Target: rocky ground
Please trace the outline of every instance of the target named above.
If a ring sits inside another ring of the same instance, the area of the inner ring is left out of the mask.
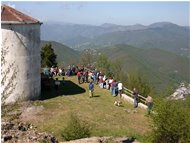
[[[32,106],[30,102],[27,102],[19,105],[18,104],[6,106],[2,106],[2,111],[1,130],[1,142],[4,143],[58,143],[57,139],[52,135],[48,133],[44,132],[42,133],[38,132],[36,127],[33,125],[29,123],[24,121],[24,119],[30,120],[28,119],[31,118],[35,118],[35,114],[43,110],[43,107],[39,106],[41,107]]]
[[[41,133],[37,132],[37,131],[33,125],[26,123],[10,121],[11,122],[1,122],[1,142],[4,143],[4,142],[9,143],[42,143],[40,142],[49,143],[58,143],[57,139],[53,136],[50,134],[43,132],[45,133]]]

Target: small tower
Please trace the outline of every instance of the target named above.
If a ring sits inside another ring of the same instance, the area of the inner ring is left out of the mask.
[[[41,23],[37,20],[18,11],[9,6],[3,5],[1,8],[1,30],[2,34],[1,53],[1,94],[1,99],[6,103],[10,103],[22,100],[28,100],[35,99],[39,98],[41,90],[41,85],[40,70],[41,66],[40,47],[40,27]]]

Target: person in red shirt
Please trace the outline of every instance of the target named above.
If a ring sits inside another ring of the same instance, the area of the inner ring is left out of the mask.
[[[78,81],[79,85],[80,84],[81,76],[81,74],[79,70],[77,73]]]

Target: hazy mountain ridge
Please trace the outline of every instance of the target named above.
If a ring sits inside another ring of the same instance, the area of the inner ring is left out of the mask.
[[[184,54],[181,50],[182,49],[190,49],[189,42],[189,31],[182,27],[183,28],[176,26],[176,27],[172,25],[171,27],[165,27],[165,26],[161,28],[160,27],[144,29],[145,30],[125,31],[113,32],[110,34],[106,34],[99,36],[98,36],[94,39],[92,43],[97,44],[103,46],[108,46],[118,44],[127,44],[132,45],[139,48],[157,48],[164,49],[178,53],[180,52]]]
[[[96,48],[108,46],[118,44],[128,44],[140,48],[159,48],[174,52],[183,55],[188,55],[186,51],[190,51],[190,47],[189,43],[190,39],[189,33],[190,31],[189,27],[181,26],[168,22],[162,22],[154,23],[150,25],[146,26],[139,24],[126,26],[113,24],[109,23],[105,23],[99,26],[89,25],[78,24],[64,23],[58,23],[43,23],[41,30],[41,35],[43,40],[53,40],[58,42],[63,43],[75,49]]]

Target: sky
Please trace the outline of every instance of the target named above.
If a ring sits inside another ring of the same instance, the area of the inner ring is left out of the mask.
[[[29,2],[25,1],[5,1],[1,4],[6,4],[15,8],[18,10],[23,12],[43,22],[65,22],[70,23],[81,24],[100,25],[104,23],[111,23],[121,25],[131,25],[138,24],[149,25],[156,22],[171,22],[183,26],[189,26],[190,21],[189,18],[189,13],[190,2],[186,1],[184,2],[174,1],[176,2],[169,1],[171,2],[161,1],[157,2],[151,1],[147,2],[139,1],[141,2],[123,1],[124,2],[110,1],[98,1],[94,2],[86,1],[81,2],[79,1],[76,2],[62,1],[57,2],[53,1],[33,1]]]

